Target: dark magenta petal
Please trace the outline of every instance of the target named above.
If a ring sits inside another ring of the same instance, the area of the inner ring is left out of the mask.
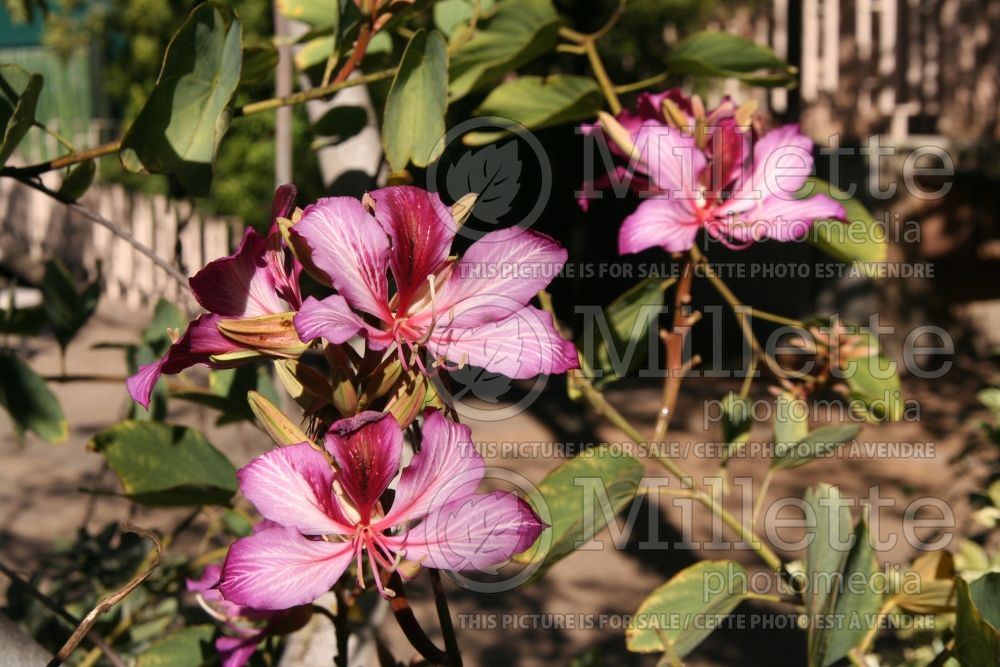
[[[243,318],[283,312],[287,309],[282,303],[277,294],[274,276],[265,256],[269,247],[269,241],[251,228],[247,228],[239,247],[233,255],[212,261],[189,280],[194,296],[207,311],[231,318]]]
[[[402,434],[399,426],[391,414],[368,411],[353,417],[335,422],[326,434],[326,447],[338,464],[339,472],[337,477],[348,497],[360,514],[363,523],[368,521],[379,498],[398,473],[402,448]]]

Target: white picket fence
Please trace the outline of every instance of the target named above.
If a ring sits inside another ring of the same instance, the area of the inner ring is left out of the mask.
[[[97,265],[101,263],[105,284],[105,299],[134,310],[147,308],[162,296],[187,305],[191,297],[177,280],[132,246],[128,241],[105,227],[83,218],[48,196],[11,179],[0,179],[0,263],[26,257],[30,263],[39,263],[51,257],[58,257],[70,266],[82,269],[90,276],[96,275]],[[202,216],[189,203],[128,191],[118,184],[93,186],[80,203],[97,212],[185,275],[191,275],[211,260],[231,253],[231,242],[242,226],[237,220]]]

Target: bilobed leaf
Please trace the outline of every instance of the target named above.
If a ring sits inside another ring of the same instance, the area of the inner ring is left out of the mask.
[[[538,486],[540,496],[527,499],[535,506],[535,511],[551,525],[536,543],[534,548],[514,558],[519,561],[540,564],[536,577],[577,548],[591,539],[606,526],[606,517],[602,502],[593,496],[606,492],[609,503],[608,509],[616,515],[630,504],[636,493],[644,471],[642,464],[636,459],[606,445],[601,445],[589,449],[550,472]]]
[[[809,177],[796,195],[800,199],[822,194],[828,195],[844,207],[846,221],[834,220],[818,220],[814,222],[807,237],[808,241],[825,253],[836,259],[846,262],[878,263],[886,261],[888,248],[885,232],[878,220],[869,212],[865,206],[845,192],[822,179]]]
[[[95,435],[88,444],[89,448],[104,455],[110,467],[118,476],[126,495],[138,504],[150,506],[189,506],[206,504],[225,505],[237,490],[237,482],[233,465],[223,454],[208,442],[202,434],[190,428],[149,421],[125,421]]]
[[[425,167],[440,155],[444,145],[448,61],[447,46],[443,37],[436,31],[420,30],[412,37],[404,53],[386,101],[382,137],[387,159],[394,170],[401,171],[411,162],[418,167]]]
[[[18,65],[3,63],[0,67],[0,124],[3,128],[2,141],[0,141],[0,166],[4,166],[35,121],[35,114],[39,98],[43,85],[43,77],[39,74],[30,74]]]
[[[740,582],[747,582],[747,571],[735,561],[702,561],[679,572],[666,583],[657,588],[642,602],[626,629],[626,641],[628,650],[639,653],[665,652],[681,659],[699,645],[712,631],[746,596],[746,591]]]
[[[546,78],[535,76],[523,76],[501,85],[492,92],[487,97],[473,113],[477,116],[489,116],[497,119],[513,121],[512,127],[522,126],[531,130],[554,126],[593,117],[602,107],[603,97],[596,82],[589,77],[558,75]],[[463,136],[463,142],[469,145],[479,145],[491,143],[510,133],[501,132],[472,132]]]
[[[864,520],[860,520],[855,529],[855,542],[847,558],[843,571],[843,582],[839,588],[835,606],[834,623],[827,624],[820,641],[822,648],[822,667],[828,667],[847,655],[850,650],[860,644],[870,629],[877,621],[877,615],[881,607],[883,586],[876,580],[880,573],[867,524]]]
[[[769,48],[733,34],[709,31],[694,33],[680,42],[669,52],[667,69],[671,74],[711,77],[734,78],[752,85],[769,86],[783,86],[794,85],[795,68],[781,59]]]
[[[859,426],[851,424],[845,425],[826,425],[809,432],[800,438],[797,442],[776,440],[774,455],[770,466],[772,470],[785,470],[798,467],[828,453],[837,447],[857,436],[860,430]]]
[[[664,301],[664,292],[674,280],[648,277],[617,297],[604,311],[612,339],[596,346],[596,367],[604,372],[594,383],[595,387],[602,388],[635,370],[647,359],[648,347],[645,343],[650,329],[656,322]]]
[[[57,443],[65,441],[69,434],[67,422],[58,400],[47,386],[43,379],[31,370],[23,360],[10,354],[0,354],[0,405],[7,411],[19,440],[23,440],[24,434],[30,431],[48,442]]]
[[[140,654],[135,663],[135,667],[189,667],[208,663],[215,656],[216,652],[212,642],[215,631],[212,625],[198,625],[186,627],[171,634],[152,645]]]
[[[93,314],[97,308],[100,292],[100,277],[79,292],[76,283],[63,264],[57,258],[47,261],[41,287],[43,294],[46,313],[60,347],[64,350]]]
[[[93,160],[87,160],[71,168],[64,178],[58,191],[59,198],[65,201],[76,201],[85,194],[91,185],[96,174],[96,162]]]
[[[229,124],[230,104],[240,81],[242,59],[241,24],[231,9],[208,2],[196,7],[168,45],[160,75],[151,95],[122,140],[120,156],[123,165],[131,171],[143,171],[173,175],[189,194],[206,196],[210,189],[216,150]]]
[[[974,600],[970,585],[959,577],[955,581],[957,604],[954,645],[952,655],[962,667],[994,667],[1000,663],[1000,630],[986,619]],[[992,590],[996,594],[996,586]]]
[[[497,81],[505,75],[553,48],[556,43],[560,21],[550,0],[505,0],[497,4],[493,17],[478,24],[472,38],[455,53],[451,60],[449,94],[452,101]]]
[[[806,611],[811,621],[808,630],[808,664],[812,667],[822,667],[826,638],[820,620],[832,614],[835,608],[838,578],[847,560],[852,544],[852,521],[848,502],[842,498],[837,487],[826,484],[821,484],[806,491],[805,500],[815,518],[815,526],[806,529],[810,540],[806,550],[805,564],[807,584],[804,593]]]

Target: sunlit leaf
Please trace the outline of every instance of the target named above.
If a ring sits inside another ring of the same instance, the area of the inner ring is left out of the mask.
[[[151,95],[122,140],[120,158],[126,169],[173,175],[188,193],[201,196],[207,195],[210,190],[215,154],[229,124],[230,104],[240,81],[242,56],[240,23],[231,9],[209,2],[196,7],[168,45],[160,75]]]
[[[4,129],[0,149],[0,166],[5,164],[34,123],[38,99],[43,86],[43,77],[39,74],[30,74],[18,65],[3,63],[0,67],[0,124]]]
[[[769,48],[734,34],[705,31],[693,34],[680,42],[669,51],[667,69],[671,74],[711,77],[734,78],[752,85],[769,86],[793,86],[796,69],[781,59]]]
[[[861,429],[858,425],[847,424],[845,425],[828,425],[820,427],[801,436],[798,441],[776,440],[775,452],[770,466],[772,470],[784,470],[796,468],[818,458],[826,455],[841,445],[855,438]]]
[[[810,177],[795,196],[800,199],[821,194],[827,194],[844,206],[846,221],[834,220],[816,220],[810,230],[807,240],[825,253],[836,259],[846,262],[884,262],[887,257],[888,248],[885,231],[880,222],[856,199],[822,179]]]
[[[471,39],[453,55],[449,71],[450,82],[448,91],[451,99],[457,99],[497,81],[505,75],[553,48],[556,43],[560,20],[549,0],[506,0],[497,4],[494,16],[478,25]]]
[[[589,449],[549,473],[538,486],[540,497],[529,498],[539,516],[551,523],[532,549],[516,558],[520,562],[533,562],[539,566],[536,577],[580,546],[590,540],[607,525],[606,509],[614,516],[631,503],[637,491],[644,469],[638,460],[606,444]],[[603,493],[607,493],[608,505],[604,506]]]
[[[478,116],[489,116],[501,122],[505,120],[513,121],[512,127],[522,126],[531,130],[544,128],[577,121],[595,116],[603,104],[603,97],[596,82],[589,77],[558,75],[545,78],[534,76],[523,76],[501,85],[489,94],[473,113]],[[490,143],[510,134],[502,132],[472,132],[463,136],[463,142],[470,145],[480,145]]]
[[[226,456],[209,443],[202,434],[190,428],[149,421],[124,421],[95,435],[88,443],[89,448],[104,455],[109,466],[118,476],[126,495],[138,504],[153,506],[193,506],[205,504],[225,505],[237,490],[235,469]]]
[[[735,561],[702,561],[679,572],[666,583],[654,590],[642,603],[633,616],[626,631],[627,650],[640,653],[667,652],[682,659],[701,643],[712,631],[716,623],[734,610],[747,594],[743,584],[748,578],[746,570]]]

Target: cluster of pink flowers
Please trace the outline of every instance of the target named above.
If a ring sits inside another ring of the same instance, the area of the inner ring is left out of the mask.
[[[317,341],[336,346],[356,338],[388,360],[395,354],[403,368],[428,375],[469,363],[517,379],[578,369],[577,350],[557,332],[551,317],[529,302],[564,265],[568,253],[550,237],[517,228],[486,233],[458,259],[449,255],[459,224],[437,196],[415,187],[388,187],[361,198],[323,198],[299,212],[294,211],[295,190],[289,186],[277,191],[267,236],[248,230],[234,255],[212,262],[191,279],[192,291],[208,313],[196,318],[159,361],[143,367],[127,383],[132,397],[145,406],[158,379],[199,363],[223,369],[260,358],[295,358]],[[308,441],[268,451],[238,471],[240,490],[265,519],[254,533],[233,543],[223,566],[191,585],[227,619],[249,619],[253,624],[228,623],[236,635],[219,639],[226,665],[243,664],[278,617],[274,612],[308,604],[326,592],[353,566],[358,586],[366,587],[365,565],[379,593],[390,598],[393,593],[382,578],[405,562],[434,568],[461,570],[491,568],[533,545],[545,526],[532,509],[511,492],[476,493],[486,469],[467,428],[429,408],[424,414],[421,445],[401,473],[403,430],[389,413],[363,412],[328,425],[320,446]],[[676,252],[691,249],[699,229],[735,248],[763,238],[789,240],[801,237],[816,219],[844,217],[843,206],[823,194],[800,200],[796,195],[812,170],[812,142],[791,125],[761,134],[749,121],[752,110],[727,100],[706,111],[699,100],[673,90],[639,96],[637,107],[585,129],[605,132],[619,161],[617,179],[628,177],[643,201],[621,226],[618,249],[623,255],[657,247]],[[333,291],[326,298],[302,298],[299,279],[304,270]],[[385,505],[386,490],[398,476],[393,501]]]
[[[688,98],[675,88],[658,94],[642,93],[634,110],[624,110],[614,118],[605,115],[600,123],[583,128],[585,132],[605,131],[612,153],[628,164],[618,166],[614,177],[620,182],[628,179],[630,188],[644,200],[624,222],[619,232],[619,253],[637,253],[656,246],[675,253],[692,248],[699,229],[735,249],[766,238],[782,241],[801,239],[817,219],[844,219],[844,206],[823,193],[802,199],[797,195],[813,171],[813,142],[793,124],[762,133],[751,123],[752,105],[738,106],[727,97],[714,108],[707,111],[697,97]],[[593,185],[603,187],[611,184],[611,176],[605,176]]]

